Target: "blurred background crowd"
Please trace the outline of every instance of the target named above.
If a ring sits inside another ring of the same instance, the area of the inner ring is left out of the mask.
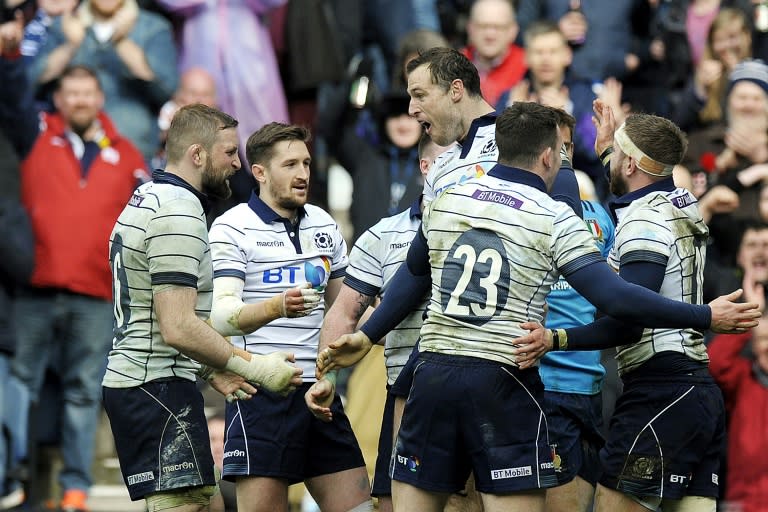
[[[0,27],[0,373],[3,434],[0,438],[0,510],[48,503],[65,511],[82,510],[94,477],[93,465],[100,414],[100,383],[111,342],[112,287],[106,249],[111,227],[135,187],[164,165],[163,137],[177,108],[196,102],[217,106],[238,119],[241,148],[251,133],[269,121],[288,121],[313,128],[312,202],[329,208],[344,223],[349,243],[381,218],[402,211],[419,196],[422,185],[416,152],[422,126],[409,116],[404,65],[420,51],[437,45],[458,48],[478,67],[484,99],[501,110],[515,101],[532,101],[563,108],[575,117],[574,166],[579,172],[582,197],[609,203],[605,171],[593,150],[592,100],[600,97],[622,116],[635,110],[669,117],[689,134],[688,158],[675,172],[676,183],[694,191],[711,232],[705,272],[705,301],[750,282],[768,283],[768,65],[768,1],[758,0],[169,0],[2,0]],[[768,332],[712,342],[713,371],[719,369],[731,414],[728,476],[725,490],[728,510],[768,510],[742,505],[747,482],[768,504],[768,361]],[[60,446],[61,468],[55,493],[34,487],[42,446]],[[248,197],[255,183],[246,164],[233,179],[233,198],[214,205],[210,219]],[[739,361],[745,364],[745,380],[755,385],[746,392],[731,371]]]

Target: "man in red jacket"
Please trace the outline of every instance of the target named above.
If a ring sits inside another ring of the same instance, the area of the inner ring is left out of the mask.
[[[764,456],[768,448],[768,437],[765,433],[765,426],[768,419],[768,316],[765,310],[765,287],[768,281],[768,225],[760,223],[747,223],[743,232],[737,255],[738,272],[742,277],[741,285],[745,292],[745,299],[760,304],[764,313],[759,325],[750,332],[738,335],[721,335],[714,338],[708,347],[710,370],[723,392],[729,419],[727,428],[728,436],[725,499],[740,512],[762,512],[768,502],[768,461]],[[726,273],[725,281],[735,284],[736,278]]]
[[[757,326],[751,332],[735,335],[720,335],[715,337],[708,347],[710,370],[723,392],[729,416],[728,433],[727,466],[725,488],[725,498],[734,509],[743,512],[763,512],[768,501],[768,460],[765,456],[768,451],[768,436],[765,431],[768,420],[768,315],[764,315]],[[751,357],[744,354],[747,344],[751,349]]]
[[[60,507],[67,512],[86,510],[86,498],[90,486],[95,434],[98,421],[101,383],[112,338],[112,282],[108,259],[108,242],[112,227],[138,182],[148,176],[142,154],[117,132],[109,118],[102,111],[104,96],[95,73],[82,65],[64,69],[53,97],[57,112],[44,115],[38,137],[21,167],[22,200],[30,215],[35,239],[35,264],[30,288],[20,291],[15,304],[14,315],[18,332],[18,349],[12,364],[12,371],[27,388],[31,401],[37,402],[46,367],[50,364],[57,370],[61,383],[61,442],[63,465],[59,480],[64,493]],[[20,397],[20,413],[22,417],[29,403]],[[56,405],[44,405],[41,410],[60,410]]]
[[[524,50],[513,43],[518,33],[519,28],[515,18],[514,6],[510,0],[476,0],[472,6],[467,26],[468,44],[461,52],[471,60],[478,70],[480,77],[483,98],[491,105],[496,105],[500,95],[522,79],[527,69]]]

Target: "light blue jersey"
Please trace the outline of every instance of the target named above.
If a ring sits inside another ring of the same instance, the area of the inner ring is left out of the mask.
[[[600,350],[592,351],[550,352],[540,360],[539,374],[547,391],[592,395],[600,392],[606,370],[600,363]],[[596,308],[577,292],[564,278],[560,277],[559,281],[553,285],[551,291],[547,297],[548,311],[545,324],[549,328],[568,328],[587,324],[593,322]],[[598,203],[590,201],[582,201],[584,221],[593,235],[596,243],[603,256],[607,258],[614,241],[614,226],[609,214]]]

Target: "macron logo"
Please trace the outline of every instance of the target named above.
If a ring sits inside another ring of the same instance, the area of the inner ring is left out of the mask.
[[[236,457],[244,457],[246,453],[242,450],[231,450],[233,451],[228,451],[223,453],[223,458]]]

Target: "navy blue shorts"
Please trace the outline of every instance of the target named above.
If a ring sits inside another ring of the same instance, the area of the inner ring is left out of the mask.
[[[474,471],[477,491],[498,494],[550,487],[557,485],[544,412],[542,406],[544,389],[536,368],[522,371],[494,361],[481,359],[422,352],[416,364],[411,391],[406,402],[404,414],[393,457],[393,478],[427,491],[453,493],[464,489],[470,471]]]
[[[600,456],[603,473],[600,484],[639,497],[659,497],[667,499],[680,499],[686,495],[717,498],[718,492],[720,461],[726,446],[725,411],[722,393],[704,368],[695,375],[685,379],[675,376],[666,381],[648,380],[625,383],[624,391],[617,401],[614,413],[610,421],[608,438]]]
[[[371,495],[375,497],[386,496],[391,496],[391,492],[390,463],[392,458],[394,410],[395,398],[392,394],[388,392],[385,403],[378,446],[378,453],[375,468],[372,486]]]
[[[223,465],[223,478],[233,480],[240,476],[256,476],[285,479],[291,484],[318,476],[366,466],[348,419],[343,410],[340,398],[336,396],[331,406],[333,421],[326,423],[314,417],[305,404],[304,396],[312,383],[306,383],[286,397],[261,389],[250,400],[234,402],[226,406],[226,423]]]
[[[388,392],[397,397],[405,398],[409,395],[413,379],[413,375],[420,353],[418,348],[419,346],[418,341],[412,351],[406,363],[402,369],[396,380],[390,388]]]
[[[561,485],[572,481],[577,475],[593,485],[597,483],[600,471],[598,454],[604,443],[601,432],[602,424],[602,400],[600,394],[590,395],[545,391],[544,409],[547,418],[555,470],[558,481]]]
[[[102,388],[104,406],[109,418],[123,477],[132,500],[140,500],[150,493],[190,487],[215,485],[214,466],[211,450],[203,399],[194,382],[182,379],[160,379],[137,387],[125,388]]]

